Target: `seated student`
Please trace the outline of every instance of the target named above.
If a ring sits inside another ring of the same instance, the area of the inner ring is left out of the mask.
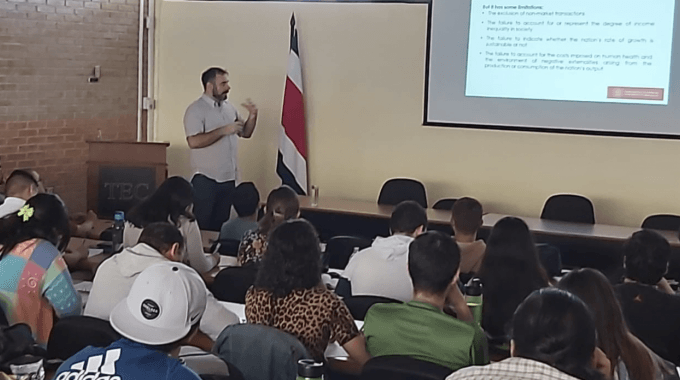
[[[267,253],[262,259],[255,283],[246,296],[245,312],[248,322],[274,327],[298,337],[316,361],[322,361],[328,344],[337,341],[349,355],[349,359],[360,368],[370,357],[366,352],[364,336],[359,332],[349,311],[343,302],[321,283],[321,257],[318,238],[313,226],[307,221],[298,219],[285,222],[273,230],[270,237]]]
[[[44,186],[40,179],[40,175],[34,170],[29,169],[23,170],[18,169],[12,172],[8,178],[6,183],[6,187],[8,198],[0,204],[0,218],[17,211],[23,206],[28,199],[37,194],[46,192]],[[96,214],[91,211],[79,218],[74,218],[74,221],[70,221],[71,235],[74,236],[98,238],[100,236],[94,236],[94,223],[97,219]]]
[[[466,366],[487,364],[486,339],[480,327],[473,321],[471,313],[457,284],[459,272],[460,250],[450,236],[440,232],[427,232],[415,238],[409,247],[408,260],[408,270],[413,283],[414,291],[413,298],[410,302],[402,304],[377,304],[371,307],[365,317],[364,330],[368,352],[373,356],[404,355],[431,362],[447,367],[454,371]],[[467,317],[467,321],[459,320],[443,312],[447,304],[452,304],[459,318]]]
[[[38,184],[32,174],[25,170],[14,170],[7,179],[5,184],[6,198],[2,204],[0,204],[0,219],[16,212],[25,204],[28,199],[39,193],[39,189]]]
[[[182,262],[184,254],[184,240],[178,229],[168,222],[150,223],[142,232],[137,245],[125,249],[102,263],[95,275],[89,297],[85,309],[85,315],[108,320],[115,305],[127,296],[136,278],[147,268],[155,264],[171,261]],[[199,330],[209,337],[197,335],[204,339],[191,342],[208,352],[211,348],[213,342],[227,325],[239,323],[238,317],[221,306],[203,285],[207,296],[207,307]]]
[[[16,212],[0,220],[0,272],[2,280],[0,284],[0,304],[10,324],[25,323],[30,327],[37,342],[42,345],[46,344],[55,319],[67,316],[80,315],[82,310],[81,299],[75,290],[65,262],[61,256],[70,239],[68,220],[64,207],[60,200],[53,195],[47,194],[39,194],[30,199]]]
[[[479,271],[485,253],[486,245],[483,240],[476,240],[478,229],[484,224],[482,219],[483,213],[482,205],[477,200],[468,197],[464,197],[457,200],[453,205],[451,223],[454,233],[455,240],[461,250],[461,255],[460,270],[461,274],[475,274]]]
[[[535,291],[519,305],[512,320],[511,353],[512,357],[489,365],[465,368],[451,374],[446,380],[480,379],[488,380],[495,379],[520,380],[546,379],[575,380],[597,380],[606,378],[610,372],[610,363],[604,354],[596,347],[597,339],[595,325],[589,310],[581,300],[566,291],[551,288]]]
[[[233,195],[233,206],[238,216],[237,218],[231,219],[223,224],[220,231],[219,239],[224,239],[241,240],[247,231],[255,230],[258,226],[257,219],[257,213],[259,208],[260,196],[258,190],[252,182],[245,182],[238,185],[235,189]]]
[[[251,264],[258,264],[262,259],[267,251],[268,237],[271,231],[284,222],[299,216],[299,211],[300,207],[298,197],[294,190],[285,185],[271,191],[268,196],[265,208],[265,214],[258,224],[258,228],[245,234],[243,237],[239,247],[237,258],[239,265],[244,266]]]
[[[38,173],[33,170],[14,170],[7,179],[6,188],[8,196],[0,206],[0,218],[16,213],[32,196],[44,192],[44,187],[40,181]],[[79,269],[91,269],[86,265],[87,249],[83,248],[72,252],[68,249],[65,250],[63,258],[70,270]],[[93,221],[85,221],[85,223],[79,224],[69,222],[69,227],[71,231],[71,236],[82,231],[86,231],[87,225],[91,230]]]
[[[370,295],[381,296],[407,302],[413,297],[413,287],[408,271],[408,247],[415,237],[423,233],[427,227],[427,214],[421,205],[413,201],[403,201],[393,209],[390,220],[390,230],[392,235],[386,238],[376,237],[371,247],[358,252],[352,256],[343,272],[342,276],[350,281],[352,295]]]
[[[164,262],[147,267],[135,280],[127,297],[116,304],[111,314],[110,322],[112,327],[124,337],[105,348],[90,346],[80,351],[63,363],[56,372],[54,379],[58,380],[77,379],[99,379],[103,378],[133,380],[159,379],[200,380],[199,376],[181,363],[177,358],[181,346],[186,344],[196,333],[206,307],[206,295],[202,278],[192,269],[180,263]]]
[[[500,340],[507,339],[509,323],[516,308],[532,291],[549,286],[549,279],[539,260],[532,236],[525,222],[518,218],[512,217],[505,217],[498,221],[493,228],[488,239],[486,252],[478,275],[482,280],[484,287],[483,291],[484,295],[482,323],[482,327],[490,336]]]
[[[598,346],[605,354],[612,365],[612,372],[608,376],[621,380],[666,379],[677,379],[677,373],[673,364],[662,359],[652,352],[636,337],[628,330],[613,288],[606,277],[597,270],[586,268],[572,271],[561,279],[557,286],[575,295],[585,302],[592,312],[596,326],[599,341]]]
[[[180,177],[170,177],[164,181],[152,195],[132,208],[127,214],[123,242],[124,247],[131,247],[137,244],[143,228],[154,222],[169,222],[179,229],[185,241],[185,248],[188,254],[187,259],[190,266],[202,274],[212,270],[219,262],[219,252],[211,256],[204,254],[202,238],[198,225],[192,213],[193,205],[193,189],[191,183]]]
[[[674,294],[664,277],[667,270],[671,249],[667,240],[656,232],[649,230],[642,230],[633,234],[624,245],[625,282],[615,287],[627,323],[632,333],[645,343],[650,349],[663,358],[680,366],[680,300],[680,296]]]

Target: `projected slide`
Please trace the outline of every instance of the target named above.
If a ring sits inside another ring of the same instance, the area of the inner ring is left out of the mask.
[[[525,2],[510,0],[472,0],[470,10],[465,97],[477,97],[623,103],[668,105],[675,1],[636,1],[635,6],[616,0],[530,0]]]

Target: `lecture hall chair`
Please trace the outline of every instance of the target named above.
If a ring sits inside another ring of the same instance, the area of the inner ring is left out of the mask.
[[[419,181],[414,179],[400,178],[393,178],[384,183],[380,191],[377,203],[381,205],[396,205],[403,201],[412,200],[420,204],[424,208],[428,208],[425,186]]]
[[[555,194],[548,198],[545,203],[541,215],[541,219],[579,223],[591,224],[595,224],[595,218],[593,204],[589,199],[583,196],[574,194]]]
[[[355,249],[362,250],[370,246],[371,242],[370,240],[353,236],[336,236],[328,240],[323,258],[325,268],[326,267],[337,269],[344,269],[347,265]]]
[[[665,231],[676,231],[680,230],[680,216],[676,215],[668,214],[657,214],[648,216],[642,223],[641,228],[646,229],[651,229]]]
[[[421,360],[406,356],[396,355],[391,355],[387,356],[381,356],[372,358],[365,364],[359,380],[443,380],[452,373],[451,369],[437,364]]]
[[[359,320],[363,321],[369,309],[374,305],[378,303],[402,303],[401,301],[385,297],[379,296],[363,295],[354,296],[344,297],[343,300],[355,320]]]
[[[432,208],[438,210],[444,210],[451,211],[455,202],[457,201],[457,198],[444,198],[439,200],[434,204]]]
[[[66,360],[81,350],[88,346],[101,347],[106,347],[121,337],[111,326],[109,321],[87,316],[72,316],[60,319],[54,325],[49,337],[47,347],[48,359],[55,359]]]

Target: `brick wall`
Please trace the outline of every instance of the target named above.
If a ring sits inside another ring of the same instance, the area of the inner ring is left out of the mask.
[[[0,0],[0,163],[5,176],[14,168],[34,168],[40,172],[47,187],[53,187],[73,211],[84,211],[86,207],[86,180],[87,140],[96,138],[100,129],[104,139],[134,140],[136,136],[138,19],[139,0]],[[87,79],[92,73],[95,65],[101,65],[101,79],[96,83],[88,83]]]

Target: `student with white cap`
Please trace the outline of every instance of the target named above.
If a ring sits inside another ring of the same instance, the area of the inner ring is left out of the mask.
[[[59,367],[54,378],[58,380],[76,379],[96,379],[100,378],[132,380],[142,379],[195,380],[200,379],[196,373],[182,364],[177,358],[180,346],[186,344],[197,331],[206,306],[206,294],[202,278],[194,270],[184,264],[173,262],[165,262],[151,266],[143,271],[136,279],[128,296],[116,305],[110,316],[111,326],[124,337],[105,348],[87,347],[70,358]]]

